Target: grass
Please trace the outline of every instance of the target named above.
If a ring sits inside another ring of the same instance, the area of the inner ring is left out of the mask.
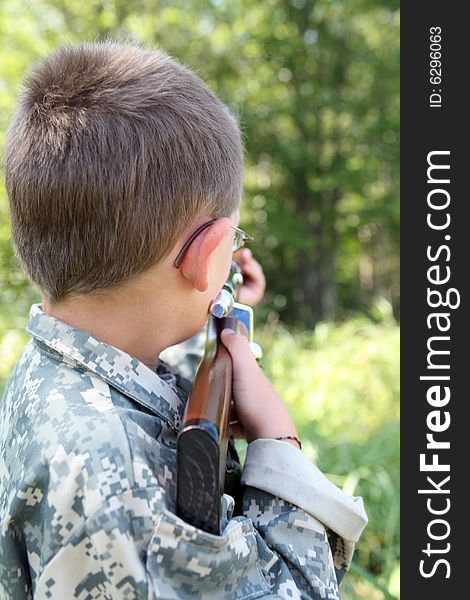
[[[370,522],[357,545],[353,564],[342,589],[343,597],[349,600],[369,599],[374,600],[399,598],[399,585],[399,328],[386,311],[375,321],[358,316],[340,324],[320,323],[314,331],[292,331],[278,324],[261,329],[258,336],[265,349],[264,367],[277,390],[286,402],[297,426],[306,453],[329,477],[333,482],[349,494],[363,497]]]

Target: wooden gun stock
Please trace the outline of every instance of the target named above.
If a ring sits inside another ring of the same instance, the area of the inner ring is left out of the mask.
[[[207,532],[220,535],[221,511],[221,499],[224,492],[225,471],[229,433],[229,418],[232,389],[232,361],[229,353],[220,340],[220,333],[226,326],[235,329],[236,319],[233,317],[217,318],[211,316],[209,320],[205,353],[195,377],[184,415],[183,424],[177,439],[177,513],[182,519]]]
[[[232,358],[220,339],[220,335],[224,328],[236,329],[239,323],[247,336],[256,357],[261,358],[261,349],[253,340],[253,309],[235,301],[236,289],[243,281],[239,265],[233,261],[228,279],[212,307],[208,323],[207,338],[204,356],[195,376],[184,414],[182,426],[177,439],[177,472],[176,509],[177,515],[187,522],[205,531],[217,535],[221,535],[221,509],[225,483],[229,493],[234,497],[236,506],[240,490],[239,482],[241,469],[233,438],[229,436],[229,421],[232,393]],[[230,464],[227,460],[228,447]]]

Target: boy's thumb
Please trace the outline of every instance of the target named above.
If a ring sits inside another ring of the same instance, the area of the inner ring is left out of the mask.
[[[238,334],[233,330],[228,328],[221,331],[221,339],[224,345],[229,351],[234,362],[238,363],[241,361],[254,360],[248,340],[243,334]]]
[[[226,328],[222,330],[221,335],[221,339],[226,347],[229,349],[235,344],[236,344],[235,338],[237,337],[236,333],[233,329],[229,328]]]

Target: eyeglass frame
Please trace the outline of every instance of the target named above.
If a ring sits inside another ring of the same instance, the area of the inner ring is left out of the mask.
[[[185,256],[187,251],[192,243],[200,233],[209,227],[219,219],[213,219],[203,224],[194,231],[185,243],[174,260],[174,264],[175,268],[179,269]],[[230,227],[239,233],[243,235],[240,246],[232,251],[235,252],[243,247],[244,243],[254,241],[254,239],[241,229],[231,224]]]

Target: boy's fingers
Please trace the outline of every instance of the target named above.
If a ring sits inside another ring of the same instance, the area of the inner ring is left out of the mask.
[[[245,347],[249,349],[249,344],[247,339],[244,335],[238,334],[233,330],[228,328],[221,331],[221,338],[225,346],[229,349],[236,349],[241,350],[245,349]]]
[[[261,265],[254,259],[253,259],[248,262],[242,265],[242,273],[251,276],[258,275],[263,272],[262,271]]]
[[[259,283],[265,283],[265,278],[264,273],[262,267],[260,263],[254,259],[250,259],[250,260],[242,265],[241,269],[243,275],[254,282]]]
[[[226,348],[228,349],[234,362],[235,369],[238,366],[242,368],[256,362],[250,347],[248,339],[243,335],[235,333],[232,329],[224,329],[221,333],[221,339]]]

